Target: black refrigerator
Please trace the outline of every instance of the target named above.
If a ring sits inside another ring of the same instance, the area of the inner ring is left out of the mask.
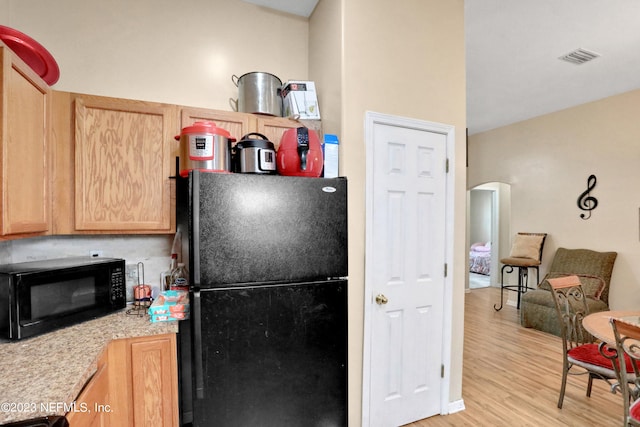
[[[267,175],[203,173],[194,170],[187,178],[177,178],[177,224],[183,238],[183,258],[188,258],[190,278],[191,315],[189,320],[180,322],[179,343],[181,424],[185,426],[248,427],[347,426],[347,180]]]

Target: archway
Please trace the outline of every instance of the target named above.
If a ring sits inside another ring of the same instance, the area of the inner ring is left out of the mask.
[[[511,192],[510,185],[498,182],[490,182],[473,187],[468,191],[467,206],[467,220],[468,228],[467,239],[469,251],[469,267],[467,277],[467,289],[472,288],[471,282],[475,282],[473,287],[482,286],[500,286],[499,259],[504,257],[509,250],[511,231],[510,232]],[[477,247],[471,248],[475,244],[483,244],[484,247]]]

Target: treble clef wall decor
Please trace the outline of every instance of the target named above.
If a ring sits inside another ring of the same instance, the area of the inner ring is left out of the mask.
[[[580,209],[589,213],[586,216],[585,213],[580,214],[580,217],[585,220],[589,219],[591,216],[591,211],[595,209],[598,204],[598,200],[594,197],[589,194],[595,187],[597,179],[595,175],[589,175],[587,182],[587,189],[578,197],[577,204]]]

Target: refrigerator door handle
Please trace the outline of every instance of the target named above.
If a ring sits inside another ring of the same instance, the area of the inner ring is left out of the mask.
[[[192,250],[191,254],[192,260],[192,286],[199,288],[201,282],[200,255],[200,175],[200,171],[193,171],[192,174],[192,211],[191,215],[192,227],[191,237],[192,241]]]
[[[203,362],[202,345],[202,335],[201,312],[201,299],[199,290],[195,290],[193,294],[192,318],[193,330],[193,351],[194,375],[196,399],[204,399],[204,394]]]

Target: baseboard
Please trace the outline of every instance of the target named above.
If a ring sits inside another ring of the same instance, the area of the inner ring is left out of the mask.
[[[465,407],[463,399],[458,400],[453,402],[449,402],[448,408],[449,414],[451,414],[465,410]]]

